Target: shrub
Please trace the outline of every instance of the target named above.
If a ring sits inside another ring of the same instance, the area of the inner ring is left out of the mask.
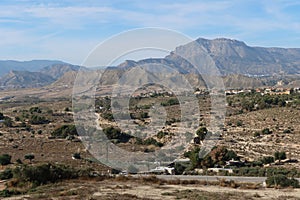
[[[187,167],[180,163],[175,163],[174,167],[175,171],[176,176],[177,175],[179,175],[183,174],[183,173],[186,169]]]
[[[5,118],[3,114],[4,113],[0,113],[0,120],[3,120]]]
[[[74,153],[72,156],[72,158],[77,159],[81,159],[81,157],[80,153]]]
[[[178,99],[174,98],[170,98],[172,99],[168,99],[168,100],[161,103],[162,106],[165,106],[178,105],[179,103]]]
[[[17,179],[19,183],[30,182],[34,183],[36,186],[49,183],[54,183],[64,179],[78,178],[78,171],[63,165],[41,164],[43,165],[32,166],[22,165],[24,166],[16,167],[13,171],[13,178]]]
[[[69,135],[78,135],[77,133],[76,126],[74,125],[62,125],[62,126],[54,130],[51,134],[53,136],[59,138],[65,138]]]
[[[278,151],[274,153],[275,160],[283,160],[287,158],[286,156],[286,152],[278,152]]]
[[[157,138],[161,139],[162,138],[169,134],[168,132],[160,131],[157,133]]]
[[[39,113],[43,112],[42,111],[39,107],[31,107],[29,110],[30,113],[35,113],[33,112]]]
[[[12,127],[12,123],[13,125],[12,120],[12,119],[6,116],[5,118],[4,116],[4,122],[3,122],[6,127]]]
[[[267,134],[271,134],[272,132],[269,128],[265,128],[261,131],[263,132],[261,133],[266,135]]]
[[[299,188],[299,181],[293,178],[290,179],[285,176],[286,175],[279,174],[277,175],[275,175],[267,178],[266,181],[267,185],[270,187],[274,186],[289,187]]]
[[[240,127],[241,126],[243,125],[243,122],[240,120],[239,119],[236,123],[236,125]]]
[[[0,173],[0,179],[3,180],[7,179],[11,179],[13,176],[12,170],[10,168],[6,168],[5,170]]]
[[[116,140],[117,143],[121,142],[124,143],[128,142],[132,137],[131,135],[124,133],[118,128],[112,127],[113,126],[103,129],[103,131],[109,140]]]
[[[286,129],[282,132],[286,134],[291,133],[291,130],[287,129]]]
[[[254,137],[259,137],[260,135],[260,133],[256,131],[254,134]]]
[[[143,144],[148,145],[152,145],[160,147],[164,146],[163,145],[163,143],[159,142],[153,138],[150,138],[146,139],[143,143]]]
[[[206,127],[203,127],[199,128],[196,132],[196,133],[202,142],[203,139],[204,141],[206,134],[207,136],[208,131]]]
[[[11,163],[11,156],[8,154],[2,154],[0,157],[0,164],[3,165],[7,165]]]
[[[29,123],[32,124],[45,124],[49,123],[49,119],[48,121],[44,116],[32,115],[29,120]]]
[[[26,154],[24,157],[24,159],[30,160],[30,162],[36,157],[32,154]]]
[[[270,156],[265,156],[267,157],[263,157],[261,160],[262,163],[265,164],[269,164],[274,162],[274,157]]]

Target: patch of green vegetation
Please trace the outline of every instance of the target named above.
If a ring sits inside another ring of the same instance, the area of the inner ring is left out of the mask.
[[[103,131],[108,139],[110,140],[114,140],[116,144],[117,143],[125,143],[129,141],[132,137],[132,136],[121,131],[121,129],[110,126],[111,127],[104,128]]]
[[[161,102],[162,107],[163,106],[166,106],[179,105],[179,100],[176,98],[173,98],[169,99],[167,101]]]
[[[299,181],[293,178],[287,178],[287,176],[280,174],[272,176],[271,176],[266,179],[266,184],[270,187],[276,186],[287,187],[299,188]]]
[[[3,165],[7,165],[11,163],[11,156],[8,154],[4,154],[0,155],[0,164]]]
[[[164,131],[159,131],[157,134],[157,138],[161,139],[162,138],[163,138],[168,135],[169,135],[169,133]]]
[[[49,119],[48,121],[44,116],[35,115],[32,115],[29,120],[29,123],[34,125],[41,124],[45,124],[49,123]]]
[[[54,130],[51,134],[53,137],[60,138],[65,138],[70,135],[78,135],[77,133],[76,126],[72,124],[68,125],[63,125],[60,127]]]

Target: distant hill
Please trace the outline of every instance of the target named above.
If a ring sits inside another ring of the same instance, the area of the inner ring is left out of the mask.
[[[255,47],[251,47],[240,41],[222,38],[218,39],[210,40],[200,38],[196,40],[199,45],[203,47],[212,58],[219,69],[223,75],[232,74],[238,74],[254,76],[269,76],[277,74],[300,74],[300,48],[275,48]],[[181,48],[189,48],[189,44],[179,47]]]
[[[40,70],[45,67],[57,64],[67,64],[63,62],[55,60],[41,60],[23,61],[5,60],[0,61],[0,77],[1,77],[6,74],[13,70],[16,71],[25,71],[36,72]]]
[[[53,82],[54,80],[51,76],[44,74],[40,72],[17,71],[16,71],[11,71],[11,72],[0,78],[0,86],[7,89],[10,88],[28,88],[41,87],[49,84]]]
[[[0,86],[3,88],[31,88],[45,86],[51,84],[68,72],[76,72],[81,67],[68,64],[53,64],[55,65],[45,67],[40,70],[41,71],[36,72],[24,71],[20,71],[12,70],[7,74],[2,77],[0,77]]]
[[[285,76],[295,75],[299,80],[300,72],[300,49],[294,48],[275,48],[251,47],[240,41],[222,38],[211,40],[200,38],[192,42],[178,47],[165,58],[152,58],[136,61],[128,60],[116,67],[107,69],[104,73],[102,83],[109,84],[107,83],[113,84],[127,71],[134,67],[155,64],[160,64],[174,69],[178,72],[185,74],[186,78],[197,86],[201,88],[204,84],[199,75],[197,77],[195,74],[199,73],[195,67],[182,57],[193,57],[202,68],[202,74],[210,74],[212,69],[211,66],[215,66],[219,69],[220,74],[223,78],[225,87],[230,88],[249,88],[262,87],[268,85],[273,86],[282,79],[286,79]],[[209,62],[202,64],[201,59],[203,55],[210,58]],[[133,81],[137,82],[138,81],[142,83],[142,79],[138,73],[136,77],[141,79]],[[190,74],[194,74],[194,76],[188,75]]]
[[[52,78],[57,79],[64,75],[66,72],[73,71],[78,71],[80,68],[80,66],[78,66],[67,64],[53,64],[53,65],[42,68],[39,72],[40,72],[44,74],[50,75]]]
[[[151,66],[154,70],[150,73],[145,73],[140,70],[136,70],[136,76],[132,77],[132,83],[141,84],[161,79],[170,79],[171,82],[182,81],[184,78],[190,81],[193,87],[205,87],[205,83],[195,67],[183,57],[191,57],[200,66],[202,70],[201,74],[210,74],[212,69],[211,66],[216,66],[220,73],[217,75],[223,77],[224,83],[227,88],[249,88],[278,85],[277,82],[283,81],[284,85],[288,85],[291,81],[295,85],[299,83],[300,71],[300,48],[276,48],[254,47],[248,46],[244,42],[236,40],[221,38],[211,40],[200,38],[190,43],[179,46],[165,58],[150,58],[137,61],[128,60],[115,67],[109,67],[105,69],[101,78],[100,83],[106,85],[111,85],[117,83],[121,77],[127,76],[127,72],[140,66]],[[51,84],[52,86],[59,85],[70,85],[76,77],[74,72],[78,71],[79,67],[59,61],[35,60],[26,62],[10,61],[0,61],[0,85],[3,87],[16,85],[16,87],[28,87]],[[168,66],[171,70],[169,70],[153,67],[159,65]],[[1,73],[9,71],[13,68],[13,72],[1,77]],[[176,73],[180,73],[182,77],[176,75],[172,70],[176,71]],[[209,59],[202,63],[203,59]],[[209,79],[213,81],[213,77]],[[17,73],[16,71],[22,71]]]
[[[50,85],[53,87],[71,86],[73,85],[76,78],[77,72],[75,71],[69,71],[67,72],[62,76]]]

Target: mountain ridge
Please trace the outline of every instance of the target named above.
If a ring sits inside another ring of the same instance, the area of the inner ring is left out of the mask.
[[[300,76],[300,48],[261,47],[253,46],[248,46],[245,42],[233,39],[221,38],[211,39],[199,38],[192,42],[176,47],[170,54],[163,58],[148,58],[136,61],[131,60],[127,60],[117,66],[106,67],[99,83],[107,85],[116,83],[126,72],[135,67],[146,65],[159,65],[166,66],[185,76],[189,80],[196,84],[204,84],[200,74],[209,73],[216,68],[215,75],[224,77],[225,85],[232,87],[257,87],[271,84],[285,76]],[[51,61],[47,62],[42,60],[36,67],[28,67],[31,69],[37,69],[35,75],[44,77],[46,81],[39,77],[34,78],[30,73],[24,73],[24,77],[26,75],[31,76],[30,80],[34,83],[40,81],[39,85],[43,86],[54,83],[61,84],[70,85],[71,81],[75,76],[74,72],[64,76],[69,71],[78,71],[80,67],[75,65],[68,64],[61,61]],[[7,77],[0,78],[0,86],[6,87],[7,83],[12,87],[14,83],[17,87],[26,87],[25,81],[25,77],[21,78],[21,74],[19,72],[15,77],[11,74]],[[196,58],[193,63],[201,67],[201,72],[187,60],[183,58],[185,56],[191,58]],[[54,63],[51,65],[41,67],[41,63],[45,64]],[[32,83],[28,83],[28,87],[32,87]],[[18,63],[17,68],[19,67],[21,62],[15,61]],[[264,77],[264,79],[256,79],[259,77]],[[149,81],[155,76],[150,76]],[[142,79],[139,73],[138,79]],[[21,81],[18,86],[17,80]],[[139,81],[143,84],[143,79]],[[52,83],[48,77],[51,77]],[[27,61],[31,63],[35,61]],[[59,80],[64,78],[67,80]]]

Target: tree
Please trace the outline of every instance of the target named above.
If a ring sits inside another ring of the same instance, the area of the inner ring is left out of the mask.
[[[23,157],[26,159],[31,161],[30,162],[36,157],[32,154],[27,154]]]
[[[174,166],[175,174],[178,175],[182,175],[186,168],[186,166],[182,165],[184,164],[178,163],[176,162]]]
[[[5,118],[4,116],[4,122],[3,122],[6,127],[12,127],[12,122],[11,118],[10,118],[6,116]]]
[[[286,152],[282,152],[284,151],[280,152],[276,151],[274,154],[275,160],[283,160],[287,158],[286,156]]]
[[[60,127],[54,130],[51,134],[52,136],[61,138],[65,138],[69,135],[78,135],[77,133],[76,126],[72,124],[70,125],[63,125]]]
[[[39,113],[43,112],[42,111],[39,107],[32,107],[29,109],[30,113],[35,113],[33,112]]]
[[[13,176],[12,169],[8,168],[7,168],[2,172],[0,174],[0,179],[2,180],[11,179]]]
[[[206,127],[202,127],[198,129],[196,133],[202,142],[204,140],[206,135],[207,135],[208,131]]]
[[[262,134],[268,135],[266,134],[272,134],[272,132],[269,128],[265,128],[262,130]]]
[[[32,115],[30,119],[29,118],[29,123],[34,124],[46,124],[50,122],[44,117],[44,116]]]
[[[261,159],[261,161],[264,165],[265,164],[269,164],[274,162],[274,157],[268,156],[264,157]]]
[[[266,181],[266,182],[269,187],[272,186],[291,187],[289,186],[291,186],[295,188],[299,188],[299,181],[293,178],[291,179],[287,178],[285,175],[279,174],[277,175],[275,175],[267,178]]]
[[[0,164],[3,165],[7,165],[11,163],[11,156],[8,154],[2,154],[0,157]]]
[[[80,153],[74,153],[72,156],[73,159],[81,159],[81,157]]]
[[[3,113],[0,113],[0,120],[3,120],[4,118],[4,117]]]
[[[112,127],[108,127],[104,129],[103,130],[103,131],[109,140],[117,140],[117,144],[119,142],[124,143],[128,142],[132,137],[132,136],[123,132],[118,128],[113,127],[111,126]]]

